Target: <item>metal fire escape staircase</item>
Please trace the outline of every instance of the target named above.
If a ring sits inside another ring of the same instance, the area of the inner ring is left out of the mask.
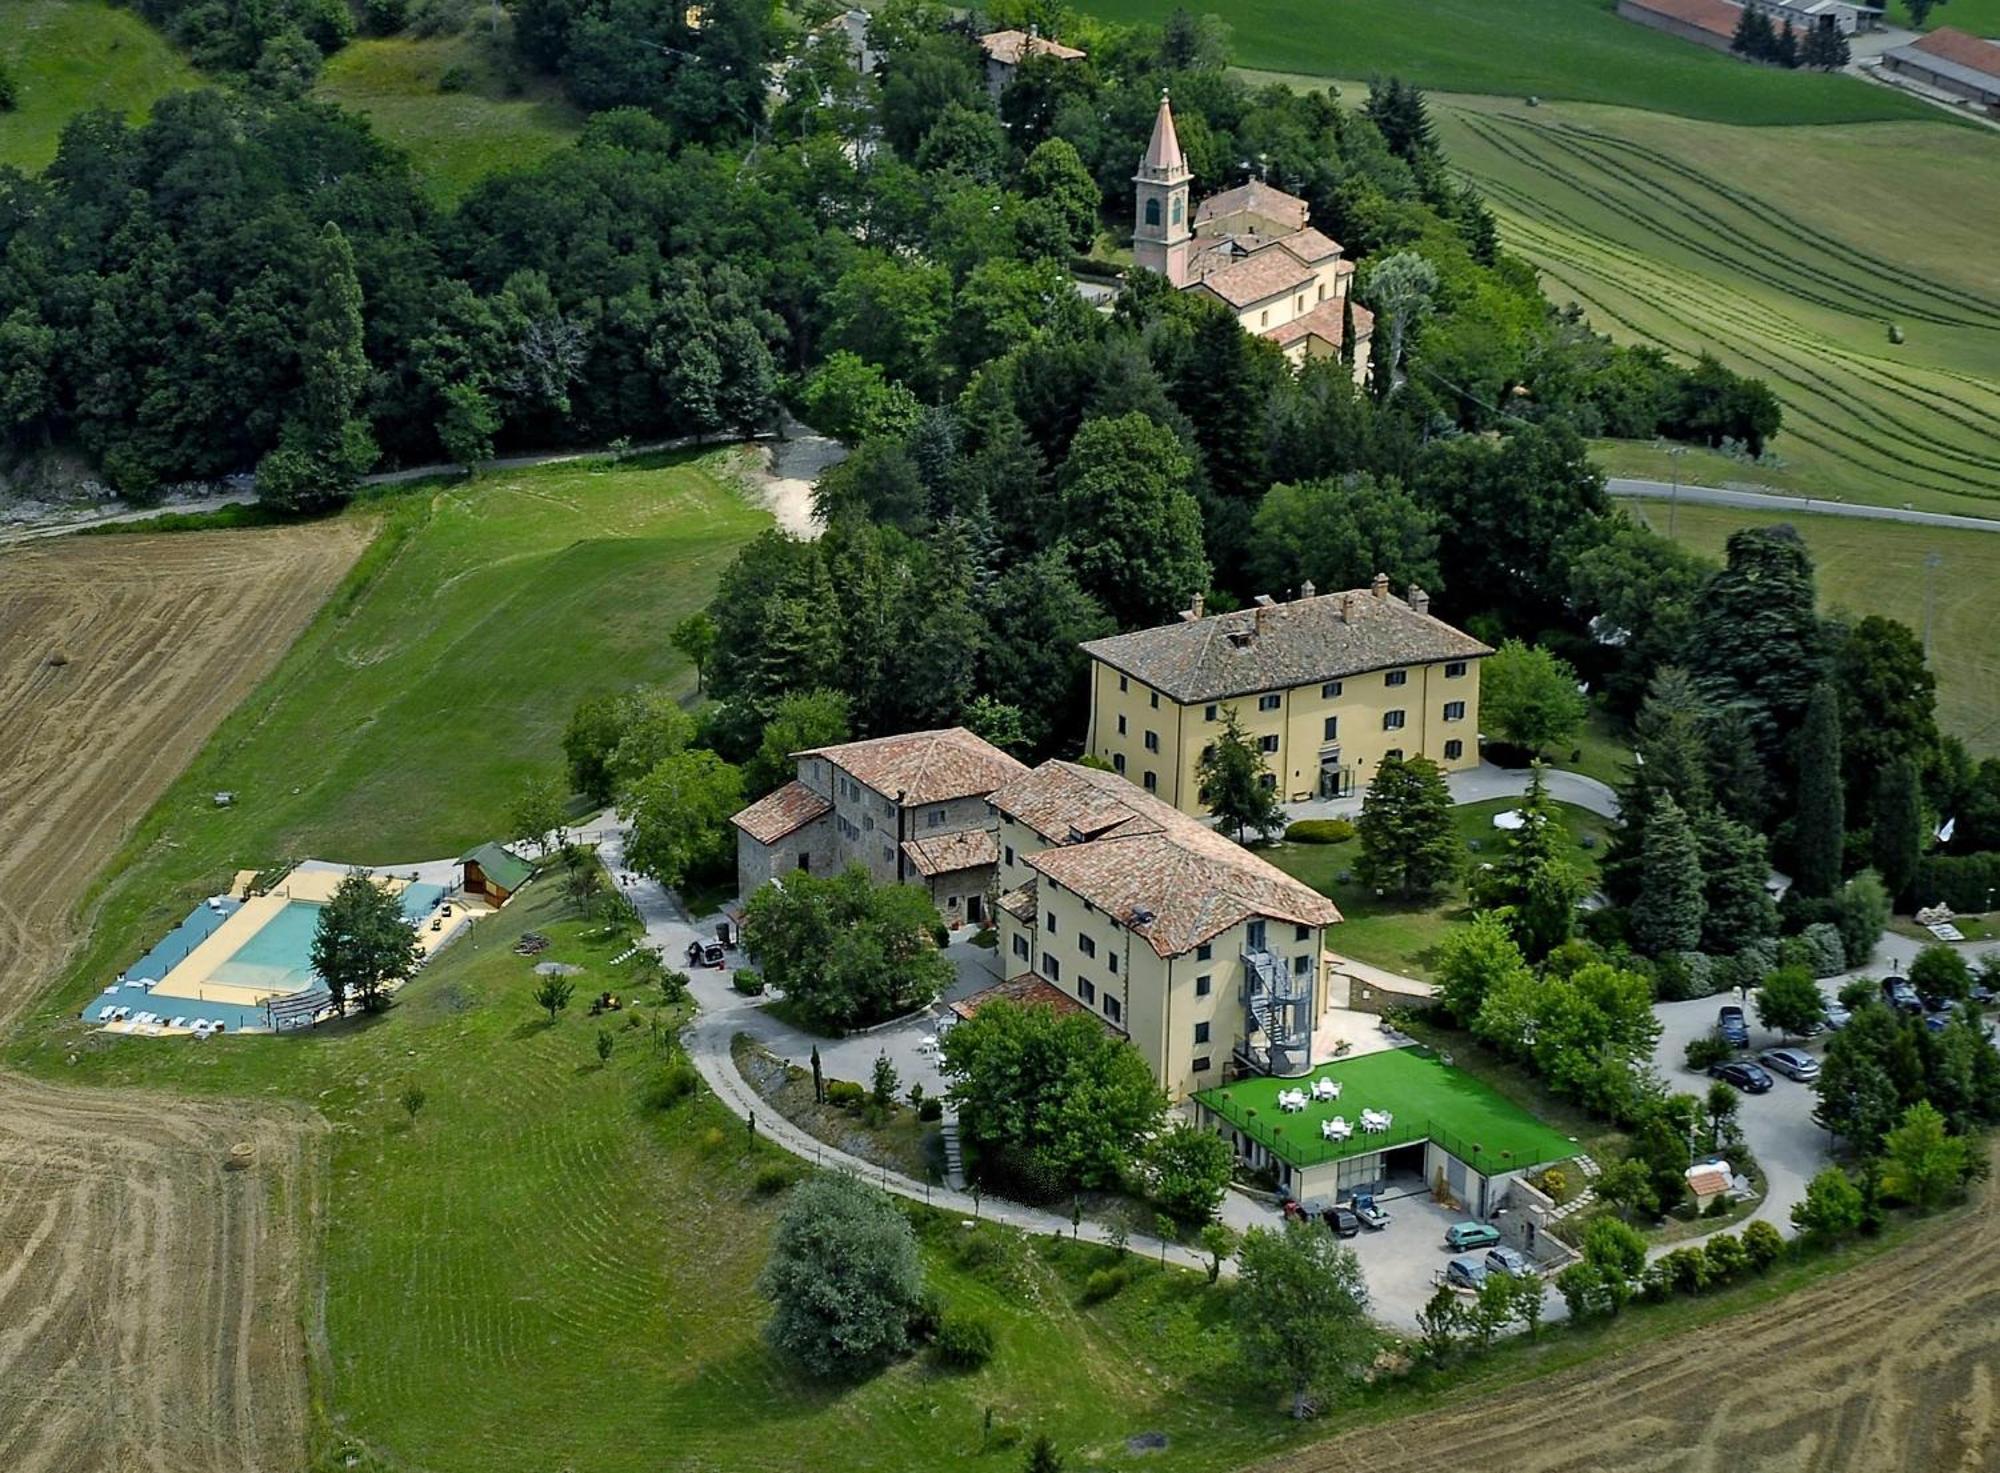
[[[1246,1008],[1245,1037],[1240,1053],[1247,1065],[1260,1072],[1281,1077],[1302,1074],[1310,1070],[1312,979],[1294,977],[1281,958],[1266,950],[1246,950],[1242,956],[1244,964],[1243,1000]]]

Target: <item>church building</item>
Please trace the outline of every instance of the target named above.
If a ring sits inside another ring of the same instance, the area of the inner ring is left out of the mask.
[[[1134,177],[1136,206],[1133,248],[1136,265],[1165,275],[1178,289],[1204,292],[1228,306],[1245,330],[1273,340],[1295,365],[1310,357],[1338,356],[1351,323],[1353,376],[1358,384],[1367,378],[1374,314],[1349,298],[1355,266],[1343,258],[1342,247],[1310,224],[1308,203],[1257,180],[1189,205],[1191,174],[1179,144],[1169,102],[1163,94],[1147,150]]]

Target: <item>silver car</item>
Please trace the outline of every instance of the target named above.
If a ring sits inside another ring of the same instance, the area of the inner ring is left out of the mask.
[[[1819,1077],[1820,1065],[1818,1060],[1800,1050],[1789,1048],[1776,1048],[1765,1051],[1759,1055],[1759,1062],[1768,1069],[1799,1082],[1811,1082]]]
[[[1484,1265],[1489,1272],[1523,1279],[1536,1277],[1537,1273],[1535,1266],[1522,1252],[1514,1248],[1502,1246],[1494,1248],[1487,1253]]]

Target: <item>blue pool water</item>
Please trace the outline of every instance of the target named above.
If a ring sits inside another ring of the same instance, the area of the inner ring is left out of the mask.
[[[321,906],[312,902],[289,901],[210,974],[215,982],[282,992],[297,991],[314,983],[309,957]]]

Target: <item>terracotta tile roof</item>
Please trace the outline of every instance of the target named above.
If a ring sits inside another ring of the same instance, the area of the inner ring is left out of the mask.
[[[821,756],[879,793],[907,806],[984,795],[1027,770],[1022,764],[964,728],[955,727],[872,739],[803,751],[794,756]]]
[[[1027,1006],[1038,1005],[1050,1007],[1059,1013],[1087,1012],[1079,1002],[1038,976],[1028,972],[992,985],[951,1004],[952,1011],[962,1018],[970,1019],[985,1005],[994,1001],[1005,1001]]]
[[[988,33],[980,38],[980,44],[989,58],[1007,65],[1017,65],[1026,55],[1044,55],[1063,60],[1083,59],[1086,55],[1084,51],[1016,29]]]
[[[904,841],[900,848],[924,877],[995,865],[998,858],[998,838],[991,829],[977,829]]]
[[[1315,265],[1342,252],[1343,247],[1315,227],[1309,225],[1299,231],[1277,238],[1276,243],[1305,263]]]
[[[1490,647],[1427,613],[1418,613],[1400,597],[1360,589],[1232,612],[1086,642],[1083,651],[1185,704],[1284,689],[1400,666],[1441,660],[1474,658],[1492,653]]]
[[[1257,916],[1319,927],[1340,921],[1338,909],[1323,896],[1207,827],[1113,774],[1053,760],[991,796],[999,812],[1050,839],[1051,847],[1024,857],[1038,875],[1083,897],[1144,939],[1162,958],[1181,955],[1239,922]]]
[[[1687,1169],[1685,1175],[1689,1189],[1699,1197],[1709,1197],[1728,1190],[1731,1184],[1731,1173],[1727,1164],[1704,1163]]]
[[[1004,892],[998,898],[998,905],[1019,920],[1032,923],[1037,915],[1038,900],[1037,883],[1031,876],[1018,888]]]
[[[1318,336],[1336,348],[1341,346],[1344,331],[1342,303],[1338,300],[1329,299],[1289,322],[1263,331],[1261,335],[1287,347],[1308,336]],[[1365,339],[1372,335],[1373,314],[1357,303],[1353,308],[1356,338]]]
[[[1203,200],[1198,204],[1195,214],[1195,226],[1241,213],[1253,213],[1286,222],[1295,222],[1295,228],[1305,227],[1309,214],[1308,202],[1261,181],[1254,180]]]
[[[733,816],[731,821],[753,839],[766,844],[775,842],[829,812],[832,805],[828,800],[797,781],[792,781],[760,799]]]
[[[1627,0],[1632,6],[1720,36],[1733,38],[1743,8],[1726,0]]]
[[[2000,82],[2000,46],[1977,37],[1956,27],[1939,27],[1915,41],[1908,48],[1964,67]]]
[[[1294,291],[1314,281],[1314,271],[1284,249],[1266,248],[1202,277],[1199,284],[1239,310],[1290,291]]]

